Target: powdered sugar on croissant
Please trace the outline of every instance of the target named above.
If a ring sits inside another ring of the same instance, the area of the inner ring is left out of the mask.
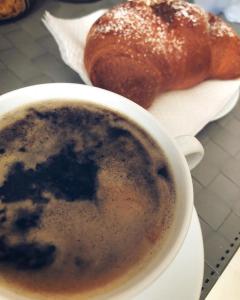
[[[239,39],[231,28],[221,21],[222,30],[216,20],[211,22],[211,17],[198,6],[181,0],[136,0],[120,4],[111,9],[94,23],[89,33],[85,51],[85,65],[91,81],[95,85],[121,94],[145,107],[149,107],[155,96],[160,93],[167,90],[188,88],[208,78],[215,77],[213,59],[214,51],[212,51],[215,38],[220,43],[223,36],[231,40],[236,39],[239,43]],[[229,73],[225,71],[224,78],[229,78],[240,75],[240,62],[235,67],[238,72]],[[240,50],[236,48],[232,54],[240,59]],[[222,56],[218,54],[218,60]]]

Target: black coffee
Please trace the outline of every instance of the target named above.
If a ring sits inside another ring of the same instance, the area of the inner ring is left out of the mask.
[[[0,132],[0,267],[1,282],[24,293],[37,293],[44,299],[60,299],[85,292],[93,291],[126,276],[138,268],[154,251],[154,245],[161,243],[172,219],[175,197],[172,178],[165,158],[152,140],[132,123],[116,114],[94,106],[72,102],[50,102],[36,105],[35,108],[23,108],[8,115],[2,120]]]

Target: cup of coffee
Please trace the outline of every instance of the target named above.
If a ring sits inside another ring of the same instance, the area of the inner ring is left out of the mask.
[[[180,137],[175,142],[148,112],[134,103],[118,95],[98,88],[82,85],[61,83],[39,85],[16,90],[0,97],[0,295],[5,299],[24,300],[31,299],[74,299],[78,300],[91,299],[130,299],[148,286],[162,274],[177,254],[184,240],[190,223],[193,206],[193,188],[188,164],[180,149],[185,153],[190,166],[196,166],[203,154],[203,149],[194,137]]]

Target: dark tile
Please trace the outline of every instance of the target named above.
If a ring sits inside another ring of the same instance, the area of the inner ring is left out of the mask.
[[[41,0],[40,2],[39,0],[36,6],[37,9],[34,9],[32,13],[26,18],[28,19],[37,20],[41,20],[46,10],[47,11],[48,11],[55,16],[58,16],[57,12],[59,7],[61,3],[60,1],[52,0]],[[65,9],[67,10],[68,3],[62,3],[62,5],[65,5]],[[80,5],[78,4],[78,6],[82,6]],[[43,2],[45,3],[42,3]]]
[[[30,60],[29,60],[21,53],[18,50],[14,49],[10,49],[12,50],[2,51],[0,53],[0,60],[20,79],[24,82],[29,80],[40,75],[41,75],[41,71],[40,71],[32,64]]]
[[[90,5],[86,3],[81,3],[81,5],[76,4],[72,3],[52,2],[51,4],[49,1],[49,6],[44,5],[46,10],[47,10],[55,16],[59,17],[60,18],[78,18],[85,15],[100,9],[111,6],[115,4],[119,3],[119,0],[109,0],[105,1],[102,1],[94,2]]]
[[[3,73],[1,77],[0,75],[0,95],[18,88],[22,87],[23,83],[11,72],[8,70],[4,70],[4,75]]]
[[[218,280],[219,276],[215,270],[206,263],[205,262],[204,269],[204,276],[202,289],[201,298],[199,299],[204,300],[216,282]]]
[[[8,40],[10,40],[12,44],[16,46],[17,45],[23,43],[28,43],[30,41],[34,41],[34,39],[28,33],[21,29],[21,26],[20,28],[7,34],[6,36]]]
[[[211,190],[203,189],[195,198],[195,204],[197,211],[197,212],[201,218],[215,230],[217,230],[223,223],[230,212],[230,208],[215,194],[210,191]]]
[[[25,55],[26,55],[27,58],[32,59],[42,55],[46,52],[46,50],[40,46],[37,42],[35,42],[31,35],[26,32],[27,31],[22,30],[18,30],[12,32],[7,35],[8,38],[12,43],[15,47],[17,49]]]
[[[22,43],[17,45],[17,47],[27,58],[32,59],[40,56],[47,52],[46,51],[46,50],[39,45],[34,41],[35,42]]]
[[[57,3],[60,1],[52,0],[42,0],[40,1],[36,1],[36,2],[31,12],[32,13],[27,16],[28,20],[30,18],[37,19],[39,17],[39,13],[40,13],[44,12],[47,8],[48,6],[49,8],[49,4],[51,5],[53,3]]]
[[[208,136],[209,136],[209,138],[220,130],[221,130],[222,127],[219,122],[215,121],[213,122],[212,122],[206,125],[208,126],[204,127],[206,128]]]
[[[198,181],[204,186],[206,186],[211,182],[213,181],[215,177],[219,174],[219,168],[210,161],[209,161],[204,157],[200,164],[195,168],[192,172],[193,177]]]
[[[17,23],[19,22],[13,22],[15,23],[1,24],[0,29],[0,33],[4,33],[5,34],[18,29],[19,24]]]
[[[240,187],[240,160],[233,158],[231,158],[226,162],[222,168],[222,170],[223,174],[235,183]]]
[[[237,244],[236,245],[236,246],[240,244],[240,217],[233,213],[231,213],[224,222],[221,226],[218,231],[231,243]]]
[[[0,69],[1,71],[5,69],[6,69],[6,67],[0,60]],[[2,74],[1,76],[3,76]]]
[[[60,18],[78,18],[84,15],[84,9],[83,5],[77,5],[73,3],[68,3],[66,6],[66,3],[58,3],[60,4],[56,7],[52,7],[50,8],[52,12],[53,13]]]
[[[219,174],[209,186],[209,190],[213,192],[226,202],[229,207],[232,208],[236,205],[236,203],[240,201],[240,188],[228,178],[222,174]]]
[[[32,79],[29,81],[25,82],[25,86],[27,86],[39,84],[49,83],[53,82],[53,80],[47,76],[45,75],[43,75]]]
[[[37,40],[38,44],[48,52],[51,54],[53,54],[56,58],[61,59],[60,53],[58,48],[57,44],[52,36],[49,35],[41,38]]]
[[[53,14],[57,16],[57,13],[61,5],[64,5],[65,6],[65,10],[69,9],[68,8],[68,4],[67,3],[63,3],[56,1],[45,1],[44,5],[39,12],[41,14],[46,10],[47,10]],[[78,7],[82,5],[76,4],[75,3],[75,7],[78,6]]]
[[[11,43],[2,35],[0,35],[0,50],[4,50],[8,49],[12,47]]]
[[[49,33],[46,28],[43,24],[41,20],[37,19],[30,18],[26,18],[22,23],[21,26],[25,32],[26,32],[31,35],[34,39],[37,39],[47,35],[49,35]]]
[[[234,249],[230,247],[230,244],[228,240],[218,233],[214,233],[207,241],[204,246],[205,248],[205,261],[219,274],[221,274],[227,264],[230,260],[234,252]]]
[[[44,74],[48,76],[57,82],[80,82],[80,79],[78,75],[68,67],[65,65],[63,61],[61,61],[57,60],[54,56],[50,54],[46,54],[38,58],[33,61],[36,68],[40,70]]]

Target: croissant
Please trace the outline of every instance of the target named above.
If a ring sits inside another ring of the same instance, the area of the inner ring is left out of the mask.
[[[86,70],[93,85],[118,93],[134,101],[145,108],[149,107],[157,95],[165,91],[189,88],[207,79],[215,78],[224,79],[230,79],[240,76],[240,39],[231,27],[226,24],[220,18],[206,12],[198,6],[181,0],[132,0],[115,6],[96,21],[91,28],[88,35],[84,55],[84,61]]]

